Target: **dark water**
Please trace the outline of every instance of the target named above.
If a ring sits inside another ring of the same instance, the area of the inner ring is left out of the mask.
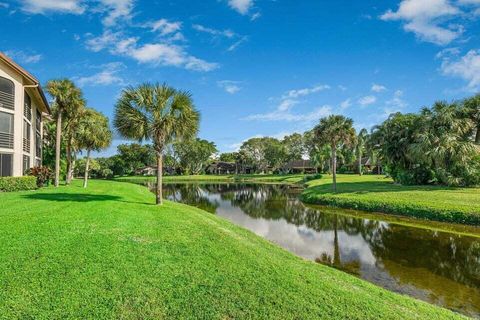
[[[170,184],[165,186],[165,194],[168,199],[193,205],[228,219],[237,224],[244,227],[302,257],[340,269],[393,291],[413,296],[428,302],[474,317],[480,318],[480,237],[480,228],[457,227],[459,232],[439,231],[438,227],[445,230],[457,229],[454,225],[424,223],[418,228],[418,222],[406,219],[396,220],[384,215],[375,215],[348,210],[305,206],[298,199],[299,189],[283,185],[247,184]],[[417,226],[405,226],[410,223]]]

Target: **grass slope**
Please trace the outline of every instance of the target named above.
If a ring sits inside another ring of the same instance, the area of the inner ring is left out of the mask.
[[[174,176],[164,176],[163,181],[167,183],[184,182],[246,182],[279,183],[289,183],[294,184],[303,182],[305,175],[301,174],[273,175],[275,174],[248,174],[243,175],[196,175]],[[126,182],[135,182],[148,180],[155,181],[157,177],[147,176],[127,176],[125,177],[119,177],[114,180]]]
[[[403,296],[393,293],[331,268],[303,260],[253,234],[222,219],[195,208],[169,202],[162,207],[153,206],[154,198],[145,188],[134,184],[92,180],[86,191],[76,181],[71,187],[47,188],[38,191],[0,194],[0,303],[0,318],[8,319],[19,318],[64,319],[70,318],[91,319],[119,318],[124,319],[242,319],[246,318],[277,319],[447,319],[461,317],[446,310]]]
[[[337,193],[333,193],[331,176],[325,176],[321,179],[308,182],[308,188],[302,193],[302,200],[308,203],[330,205],[349,208],[390,213],[438,221],[460,223],[474,225],[480,225],[480,188],[457,188],[437,186],[405,186],[394,184],[391,179],[387,179],[382,176],[370,175],[359,176],[355,175],[338,175]]]

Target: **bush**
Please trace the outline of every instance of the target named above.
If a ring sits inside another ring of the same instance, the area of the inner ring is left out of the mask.
[[[0,177],[0,191],[3,192],[23,191],[26,190],[33,190],[37,188],[37,178],[33,176],[26,176],[22,177]]]
[[[318,173],[317,174],[307,175],[304,177],[304,182],[307,182],[313,180],[321,179],[322,177],[322,175]]]
[[[41,167],[34,167],[28,170],[27,173],[28,175],[36,177],[37,181],[37,187],[42,187],[46,184],[48,185],[52,177],[52,173],[50,169],[47,167],[43,166]]]

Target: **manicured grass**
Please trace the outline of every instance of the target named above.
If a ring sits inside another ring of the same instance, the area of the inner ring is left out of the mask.
[[[376,175],[338,175],[337,193],[332,192],[332,181],[331,176],[325,175],[322,179],[309,182],[308,187],[302,194],[302,200],[308,203],[330,205],[349,208],[390,213],[432,220],[475,225],[480,225],[480,188],[456,188],[437,186],[404,186],[393,183],[391,179]]]
[[[71,187],[49,188],[36,191],[0,194],[0,318],[79,319],[241,319],[249,318],[268,319],[445,319],[461,317],[451,312],[408,297],[393,293],[331,268],[306,261],[227,221],[195,208],[169,202],[161,207],[154,206],[154,196],[143,187],[129,183],[105,181],[91,181],[87,190],[83,189],[77,181]]]
[[[258,174],[246,174],[244,175],[195,175],[173,176],[164,176],[163,181],[167,183],[178,182],[251,182],[274,183],[289,183],[294,184],[303,182],[305,175],[303,174],[290,174],[284,175],[264,174],[266,175]],[[125,177],[119,177],[115,179],[116,181],[130,182],[150,180],[154,181],[157,177],[147,176],[127,176]]]

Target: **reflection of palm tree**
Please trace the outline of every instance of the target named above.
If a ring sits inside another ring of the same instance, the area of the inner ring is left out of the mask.
[[[334,231],[334,258],[333,262],[335,265],[339,266],[341,265],[340,256],[340,251],[338,237],[338,215],[334,215],[333,221]]]
[[[208,197],[209,192],[204,189],[203,186],[194,184],[168,184],[164,186],[166,198],[170,200],[183,203],[194,206],[211,213],[215,213],[219,206],[218,202]]]

